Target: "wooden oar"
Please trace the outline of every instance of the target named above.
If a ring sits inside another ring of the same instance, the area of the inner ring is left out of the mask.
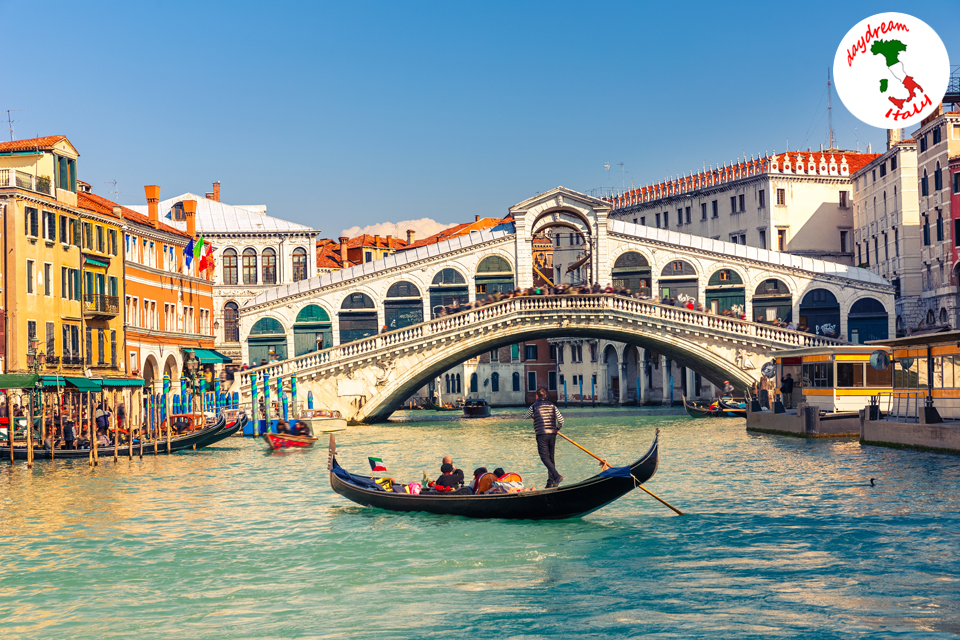
[[[576,442],[558,431],[557,434],[575,446],[592,456],[600,462],[602,470],[606,470],[612,466],[601,458]],[[683,516],[685,514],[651,492],[638,482],[637,486],[642,490],[672,510],[679,515]]]

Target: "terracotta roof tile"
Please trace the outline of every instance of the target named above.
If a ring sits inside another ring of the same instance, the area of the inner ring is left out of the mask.
[[[407,249],[430,245],[459,236],[466,235],[474,231],[482,231],[487,230],[508,222],[513,222],[512,214],[504,218],[482,218],[476,221],[468,223],[462,223],[441,231],[438,233],[404,247],[404,249]]]
[[[63,135],[48,136],[29,139],[10,141],[0,143],[0,153],[7,152],[31,151],[36,150],[49,150],[57,143],[63,140],[67,140],[67,137]]]
[[[81,191],[77,193],[77,207],[83,209],[118,219],[112,208],[120,205],[98,195]],[[141,214],[126,207],[121,207],[122,217],[126,220],[148,226],[150,225],[149,217]],[[157,229],[189,239],[187,234],[160,221]]]

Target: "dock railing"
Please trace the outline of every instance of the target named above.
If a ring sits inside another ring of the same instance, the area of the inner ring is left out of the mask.
[[[897,389],[889,391],[881,391],[875,396],[877,406],[883,406],[883,399],[886,398],[886,415],[897,420],[906,421],[920,422],[920,401],[923,400],[925,405],[928,393],[927,389]]]

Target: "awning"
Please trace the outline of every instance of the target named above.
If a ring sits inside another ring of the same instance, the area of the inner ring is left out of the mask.
[[[117,388],[118,387],[142,387],[144,384],[144,380],[137,378],[104,378],[100,380],[103,387]]]
[[[232,359],[214,350],[200,349],[186,349],[183,351],[192,351],[202,364],[220,364],[231,363]]]
[[[66,378],[67,383],[72,387],[82,392],[86,392],[90,391],[95,392],[101,389],[100,380],[93,380],[85,378],[75,378]]]
[[[86,264],[99,267],[107,268],[109,265],[106,263],[96,259],[87,257],[86,260]]]
[[[47,375],[39,377],[41,384],[45,387],[62,388],[67,386],[67,378],[63,376],[56,376]]]
[[[40,377],[36,374],[5,374],[0,376],[0,389],[20,389],[31,388],[35,386]]]

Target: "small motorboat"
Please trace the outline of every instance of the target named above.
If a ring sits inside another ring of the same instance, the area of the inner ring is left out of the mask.
[[[467,399],[463,406],[463,413],[464,417],[473,418],[478,418],[489,417],[491,414],[491,408],[484,399]]]
[[[297,419],[298,422],[304,422],[310,429],[312,433],[326,433],[345,430],[347,426],[347,421],[341,415],[339,411],[318,409],[308,409],[301,411]]]
[[[317,442],[318,438],[311,436],[301,436],[289,434],[281,434],[270,432],[262,434],[261,438],[267,443],[271,450],[290,450],[311,448]]]

